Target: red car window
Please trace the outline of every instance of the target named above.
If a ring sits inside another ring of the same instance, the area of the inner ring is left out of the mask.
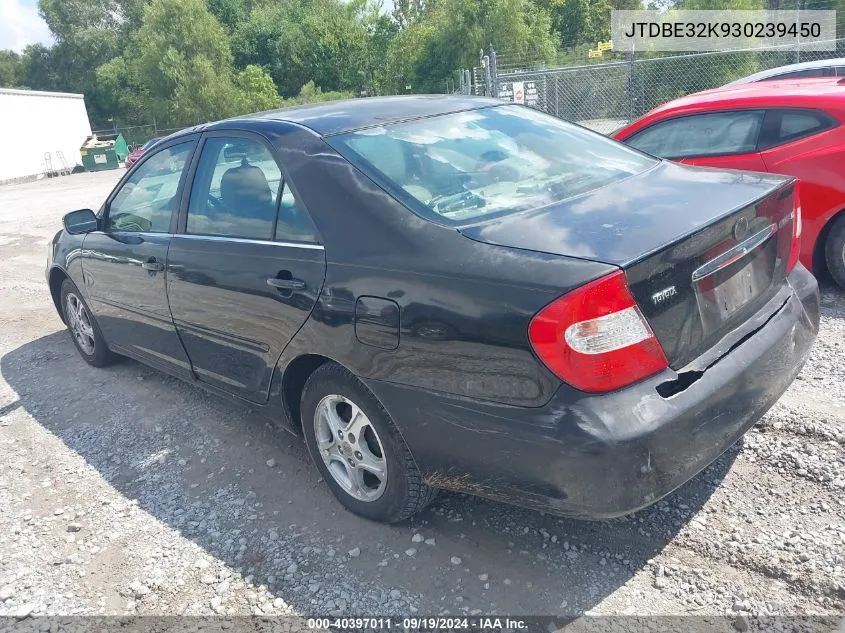
[[[763,110],[742,110],[707,113],[678,117],[655,124],[626,139],[626,143],[647,153],[665,158],[679,158],[739,154],[755,152],[764,114]]]
[[[807,109],[769,109],[767,113],[758,149],[765,150],[816,134],[837,126],[838,121],[825,113],[817,110]]]

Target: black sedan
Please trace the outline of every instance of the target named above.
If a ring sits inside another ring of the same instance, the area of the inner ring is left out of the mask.
[[[439,488],[463,491],[570,516],[596,518],[625,514],[652,503],[706,467],[764,414],[800,371],[819,327],[819,295],[815,279],[797,262],[801,216],[794,180],[773,175],[696,168],[660,161],[607,138],[524,107],[487,99],[443,96],[360,99],[282,110],[199,126],[163,139],[124,176],[100,209],[70,212],[50,248],[47,275],[52,298],[84,360],[99,368],[124,355],[206,388],[262,407],[275,421],[304,437],[314,461],[339,501],[353,512],[380,521],[401,521],[424,507]]]

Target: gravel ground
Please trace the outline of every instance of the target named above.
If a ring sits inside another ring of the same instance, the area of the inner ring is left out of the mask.
[[[80,360],[52,305],[43,275],[46,245],[67,209],[98,205],[121,174],[107,171],[0,188],[0,599],[0,615],[231,615],[272,614],[327,615],[519,613],[523,614],[728,615],[739,631],[758,615],[845,614],[845,295],[826,285],[823,292],[822,330],[809,363],[783,398],[747,436],[697,478],[655,506],[629,517],[599,523],[567,520],[457,494],[444,494],[409,524],[391,527],[373,524],[345,512],[331,497],[299,440],[273,428],[256,413],[128,360],[105,370],[92,369]]]

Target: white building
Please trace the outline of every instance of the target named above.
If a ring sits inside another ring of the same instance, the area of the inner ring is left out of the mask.
[[[35,177],[51,170],[57,172],[63,169],[61,154],[69,169],[82,162],[79,149],[91,133],[91,128],[82,94],[61,93],[11,89],[0,89],[0,183]]]

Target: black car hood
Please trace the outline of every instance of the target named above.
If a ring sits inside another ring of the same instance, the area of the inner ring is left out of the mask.
[[[642,258],[761,198],[791,179],[771,174],[686,166],[662,160],[658,165],[642,173],[583,195],[544,207],[516,213],[459,229],[464,236],[481,242],[586,259],[624,266]]]

